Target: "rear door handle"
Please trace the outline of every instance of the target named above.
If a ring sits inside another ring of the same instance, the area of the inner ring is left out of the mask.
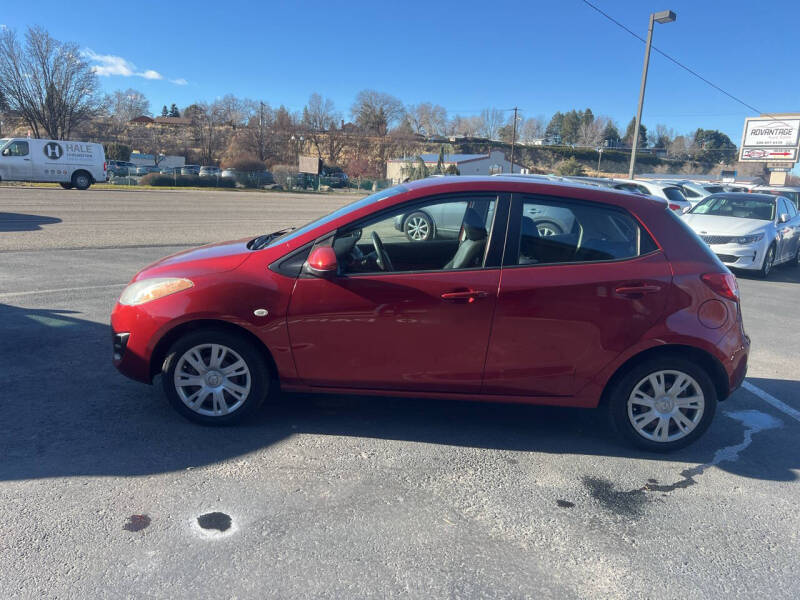
[[[644,295],[656,293],[661,291],[661,286],[652,284],[631,284],[627,285],[622,285],[615,288],[615,292],[619,295],[629,297],[640,297]]]
[[[480,290],[467,290],[465,291],[455,291],[442,293],[441,296],[442,300],[450,302],[467,303],[472,303],[477,299],[488,297],[488,292]]]

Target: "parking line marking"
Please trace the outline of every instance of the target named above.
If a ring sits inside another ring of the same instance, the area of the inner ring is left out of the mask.
[[[0,298],[5,298],[22,296],[42,294],[77,291],[103,289],[107,289],[126,286],[126,283],[119,283],[117,284],[112,284],[92,286],[61,288],[28,291],[22,292],[18,292],[0,293]]]
[[[772,395],[746,380],[742,383],[742,387],[763,400],[769,404],[800,422],[800,411],[793,408]]]

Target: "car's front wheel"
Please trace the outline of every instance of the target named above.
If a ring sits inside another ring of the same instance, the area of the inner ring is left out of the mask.
[[[170,348],[162,368],[162,383],[166,394],[173,407],[188,419],[205,424],[220,425],[237,422],[249,416],[262,405],[271,387],[270,372],[259,350],[248,339],[222,330],[211,329],[193,332],[179,339]]]
[[[769,247],[763,261],[761,269],[759,271],[759,275],[762,279],[766,279],[771,271],[775,260],[776,248],[774,244]]]
[[[715,413],[717,402],[716,390],[707,372],[695,363],[678,356],[668,355],[647,360],[632,368],[617,381],[609,391],[608,404],[613,424],[619,433],[629,441],[642,448],[653,451],[664,452],[684,447],[699,438],[709,426]]]

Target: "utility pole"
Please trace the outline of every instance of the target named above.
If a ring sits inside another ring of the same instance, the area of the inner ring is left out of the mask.
[[[513,127],[512,132],[511,157],[511,172],[513,175],[514,162],[515,144],[516,136],[517,116],[518,108],[514,107]]]

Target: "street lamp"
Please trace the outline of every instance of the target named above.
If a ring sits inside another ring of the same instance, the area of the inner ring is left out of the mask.
[[[676,20],[676,14],[670,10],[650,14],[648,32],[647,37],[638,107],[636,116],[634,133],[629,170],[629,179],[633,179],[636,158],[643,105],[649,62],[650,53],[654,23],[669,23]]]

